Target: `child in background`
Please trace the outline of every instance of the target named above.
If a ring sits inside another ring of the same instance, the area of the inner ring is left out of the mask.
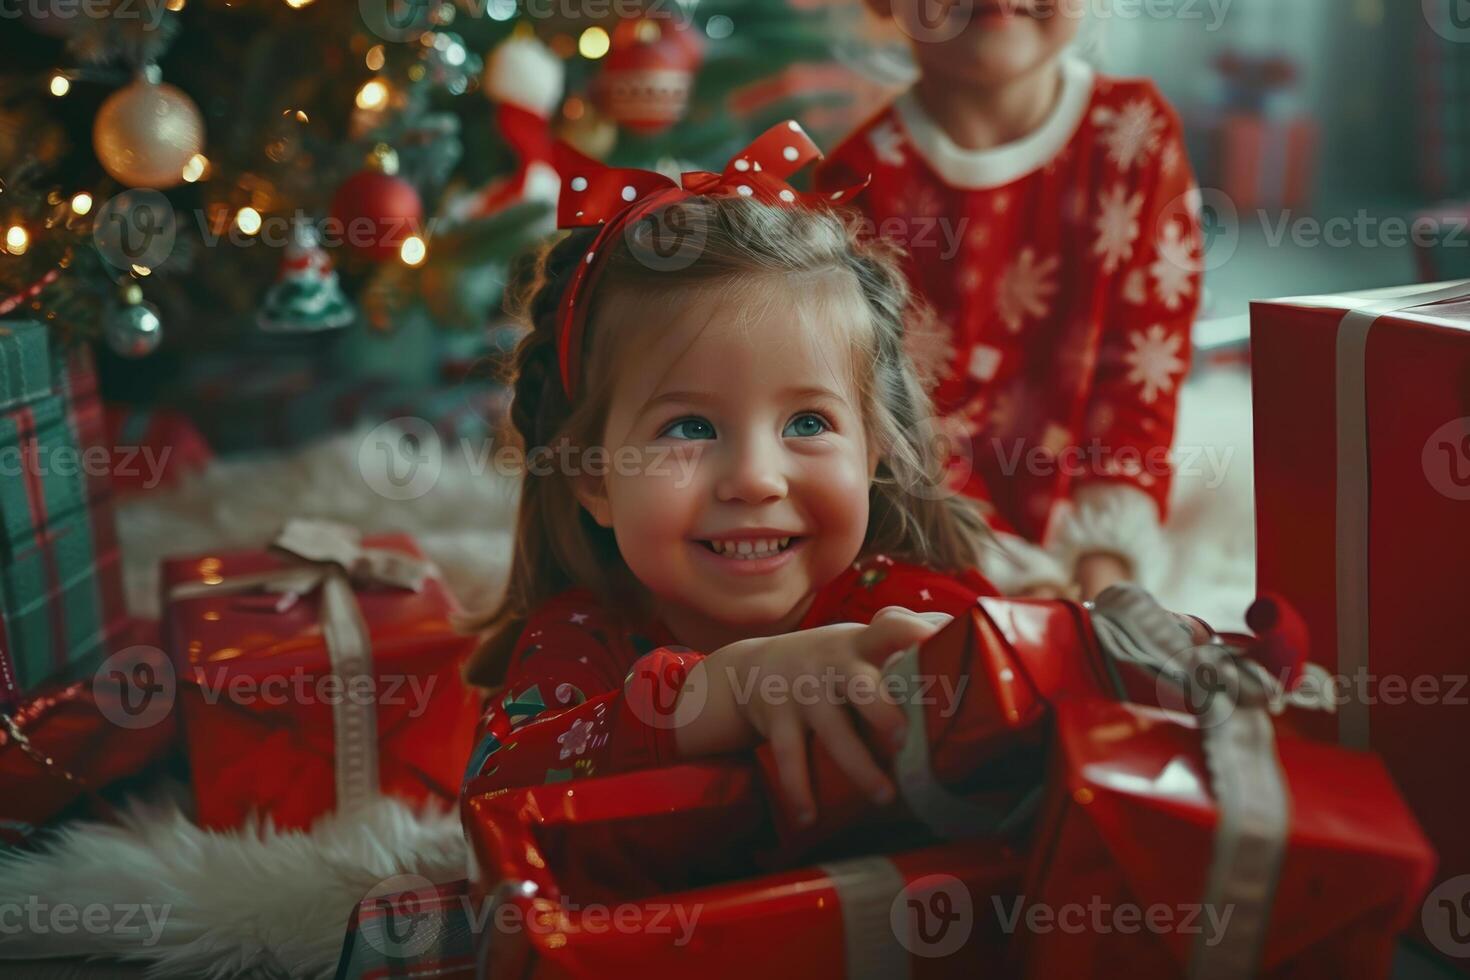
[[[470,681],[498,688],[467,775],[508,787],[618,772],[747,748],[769,739],[792,810],[814,817],[806,766],[808,729],[824,742],[854,782],[882,802],[896,790],[856,730],[857,721],[890,745],[904,736],[904,712],[890,700],[843,701],[848,684],[877,684],[885,657],[920,642],[993,588],[974,570],[990,532],[969,499],[938,491],[943,468],[919,433],[932,410],[903,347],[903,334],[920,320],[897,262],[879,243],[861,243],[854,223],[830,209],[857,193],[799,195],[783,179],[820,155],[795,123],[771,129],[721,174],[685,174],[682,189],[656,174],[575,161],[563,168],[560,224],[582,228],[544,253],[522,300],[532,331],[519,347],[512,418],[528,450],[510,582],[503,606],[478,624],[489,636],[467,669]],[[740,697],[737,684],[824,678],[818,699]]]
[[[1083,0],[980,0],[942,5],[944,13],[929,18],[931,0],[864,0],[877,15],[894,18],[907,35],[920,73],[914,86],[849,137],[816,173],[818,188],[837,188],[871,175],[871,185],[857,201],[878,234],[906,240],[910,285],[937,311],[941,330],[909,335],[910,352],[930,385],[937,411],[960,428],[969,450],[956,472],[966,492],[984,503],[1009,559],[984,565],[985,573],[1007,592],[1049,596],[1077,588],[1086,599],[1122,579],[1157,583],[1163,559],[1161,533],[1172,477],[1169,461],[1180,387],[1191,362],[1190,328],[1200,300],[1198,195],[1175,114],[1149,81],[1105,78],[1069,54],[1082,24]]]

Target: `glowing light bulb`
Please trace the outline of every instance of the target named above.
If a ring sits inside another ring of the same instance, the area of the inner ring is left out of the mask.
[[[388,99],[388,89],[386,84],[378,79],[372,79],[364,84],[357,93],[356,100],[357,107],[366,110],[375,110],[383,108],[386,104]]]
[[[63,75],[57,72],[50,80],[49,88],[52,95],[58,97],[66,96],[70,89],[70,81]]]
[[[600,59],[606,55],[610,49],[610,38],[606,30],[598,26],[588,27],[581,35],[578,44],[579,53],[585,58],[592,60]]]
[[[85,215],[90,211],[93,204],[93,200],[90,194],[83,192],[79,192],[72,197],[70,204],[71,208],[76,215]]]
[[[236,226],[247,235],[254,235],[259,231],[262,223],[261,215],[254,208],[247,206],[240,209],[236,217]]]
[[[6,249],[12,254],[21,255],[25,253],[29,244],[29,236],[25,228],[17,224],[12,226],[7,230],[5,238]]]
[[[194,154],[182,169],[182,179],[190,183],[198,181],[205,173],[208,163],[207,159],[201,154]]]
[[[411,235],[404,240],[400,247],[400,258],[407,265],[412,267],[422,264],[426,256],[426,246],[424,242],[419,236]]]

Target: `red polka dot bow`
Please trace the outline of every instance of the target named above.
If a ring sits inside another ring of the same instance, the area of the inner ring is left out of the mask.
[[[770,205],[816,208],[844,205],[866,188],[868,181],[830,193],[801,192],[790,186],[786,180],[811,162],[822,158],[822,153],[797,122],[789,121],[774,125],[733,158],[721,174],[699,171],[684,172],[679,183],[657,172],[633,169],[609,168],[563,144],[557,146],[557,166],[563,181],[558,207],[558,223],[561,228],[601,227],[582,264],[576,269],[559,307],[558,348],[562,385],[569,399],[573,398],[580,365],[587,310],[586,298],[601,272],[602,258],[614,241],[641,218],[671,204],[695,196],[747,196]]]

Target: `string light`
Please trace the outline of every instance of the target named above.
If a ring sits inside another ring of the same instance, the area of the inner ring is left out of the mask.
[[[386,103],[388,99],[388,89],[386,84],[378,79],[372,79],[364,84],[357,93],[356,104],[358,108],[366,110],[374,110],[381,109]]]
[[[252,207],[247,206],[240,209],[236,216],[236,226],[247,235],[254,235],[259,231],[262,221],[260,214]]]
[[[182,169],[182,180],[192,183],[197,181],[207,172],[208,160],[201,154],[196,153],[187,162]]]
[[[385,54],[383,45],[377,44],[368,49],[366,53],[365,60],[366,65],[369,70],[376,71],[382,69],[385,63]]]
[[[182,11],[185,5],[185,0],[168,0],[166,7],[169,11],[174,12]]]
[[[6,248],[10,253],[18,256],[23,254],[27,251],[29,243],[29,236],[25,228],[18,224],[12,226],[7,230],[5,238]]]
[[[592,60],[596,60],[605,56],[610,49],[610,39],[606,30],[598,25],[585,29],[580,37],[578,44],[579,53],[585,58]]]
[[[56,73],[51,77],[49,87],[52,95],[58,97],[66,96],[70,89],[70,81],[66,76],[60,73]]]
[[[79,192],[72,197],[70,204],[71,208],[74,213],[78,215],[86,215],[91,209],[93,202],[91,195],[85,192]]]
[[[145,277],[151,274],[151,268],[137,264],[133,264],[131,267],[133,274],[140,277]]]
[[[422,264],[426,256],[426,246],[423,240],[414,234],[404,240],[400,247],[400,257],[405,264],[412,267]]]
[[[314,0],[285,0],[286,4],[295,9],[299,9],[310,4]]]

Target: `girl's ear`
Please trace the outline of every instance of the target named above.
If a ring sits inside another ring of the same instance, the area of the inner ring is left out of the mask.
[[[573,478],[573,490],[580,504],[601,527],[612,528],[612,515],[607,493],[605,480],[600,476],[587,473],[582,473]]]

